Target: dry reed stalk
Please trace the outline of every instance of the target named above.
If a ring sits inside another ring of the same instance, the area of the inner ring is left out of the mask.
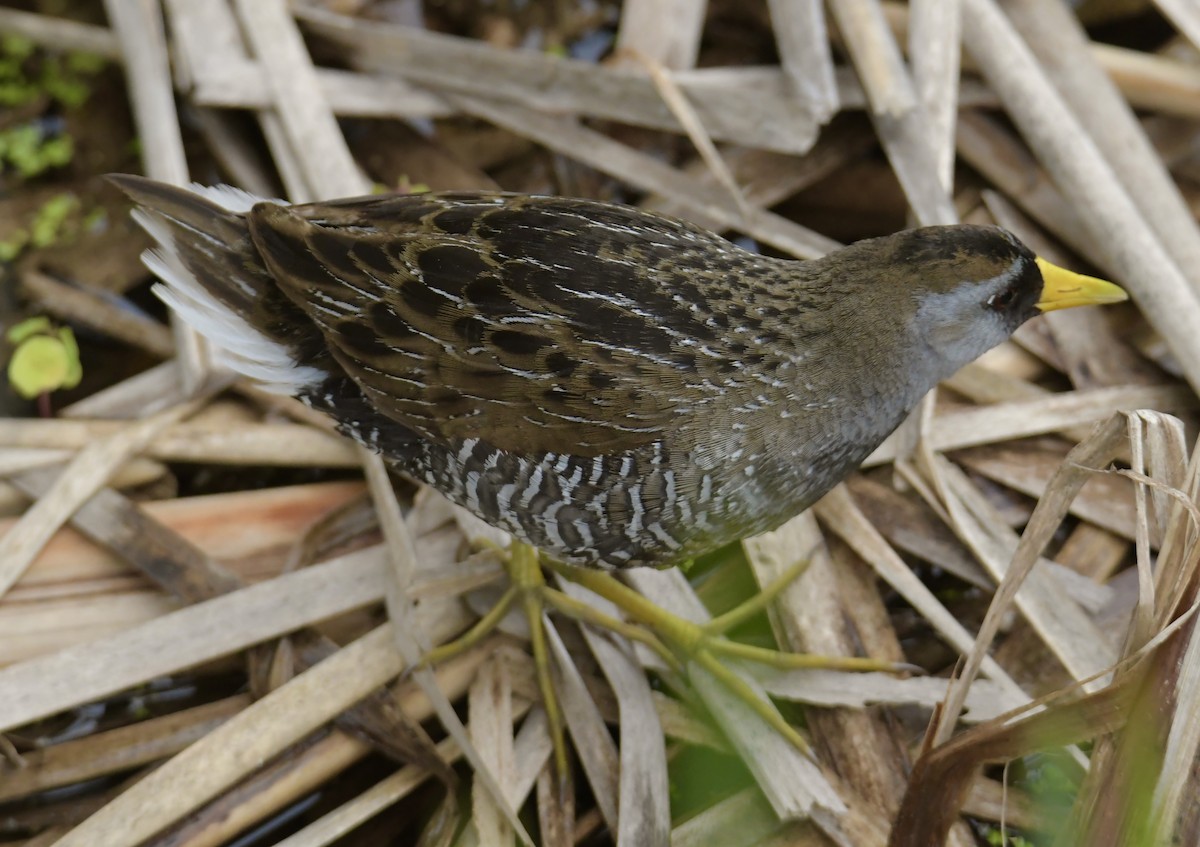
[[[268,176],[271,166],[265,155],[240,131],[241,127],[233,116],[222,110],[197,108],[193,114],[207,147],[218,161],[221,169],[228,177],[230,182],[257,196],[267,198],[275,194],[277,189]]]
[[[395,649],[409,667],[413,678],[429,698],[443,727],[457,743],[462,754],[471,763],[477,783],[485,788],[499,813],[523,842],[533,845],[531,839],[507,801],[502,788],[476,749],[431,669],[421,662],[434,643],[443,643],[445,638],[433,638],[429,629],[420,620],[420,614],[407,590],[412,586],[416,569],[416,554],[407,521],[401,511],[385,467],[379,456],[360,447],[359,453],[385,540],[385,557],[387,562],[385,596]]]
[[[180,126],[175,106],[174,91],[160,4],[157,0],[144,0],[132,3],[119,0],[105,0],[106,13],[121,45],[127,84],[141,143],[141,149],[146,175],[178,185],[187,184],[188,169]],[[173,316],[171,322],[177,355],[182,367],[185,388],[190,391],[199,387],[207,370],[207,362],[203,344],[197,332]]]
[[[749,214],[749,207],[745,196],[729,168],[702,124],[696,111],[673,77],[664,66],[646,59],[645,68],[660,94],[664,103],[668,106],[717,182],[729,194],[742,218]]]
[[[176,597],[194,601],[236,591],[242,584],[236,576],[210,559],[186,540],[113,492],[105,491],[99,493],[76,513],[72,523],[93,538],[111,547]],[[405,718],[385,695],[376,694],[337,719],[338,723],[368,737],[382,753],[401,760],[422,763],[449,783],[454,779],[431,751],[431,743],[421,730]],[[319,662],[337,649],[334,643],[306,632],[292,635],[295,655],[301,667]],[[437,616],[439,631],[445,635],[464,625],[457,601],[451,599],[450,606],[440,600],[426,603],[420,615]],[[429,565],[434,568],[447,561],[447,556],[438,554],[436,546],[424,545]],[[27,473],[20,481],[29,482]]]
[[[371,75],[323,68],[318,70],[318,85],[339,117],[411,119],[448,117],[457,111],[445,98],[396,77]],[[717,97],[735,102],[740,96],[751,96],[755,101],[751,109],[756,113],[775,104],[780,108],[791,107],[789,82],[781,71],[771,68],[718,67],[679,71],[689,97],[701,100]],[[217,73],[199,78],[191,92],[196,103],[207,108],[260,109],[268,108],[271,99],[255,62],[242,55]],[[868,102],[853,73],[838,67],[833,74],[842,110],[862,110]],[[959,99],[962,106],[994,107],[997,97],[978,80],[965,79],[960,86]],[[761,145],[753,143],[767,127],[737,129],[738,136],[718,139],[779,152],[797,152],[794,139]],[[635,112],[633,123],[669,130],[677,128],[652,112]],[[536,88],[520,100],[530,100],[538,108],[546,93]],[[555,104],[575,94],[573,90],[545,105],[551,111],[557,111]],[[1180,105],[1173,112],[1195,114],[1195,104]],[[613,103],[595,105],[601,112],[615,109]],[[1185,68],[1189,82],[1196,82]],[[1135,80],[1142,83],[1142,75],[1135,75]]]
[[[145,581],[135,577],[120,557],[124,555],[134,562],[161,557],[164,548],[179,556],[179,545],[169,542],[155,548],[155,533],[144,520],[136,523],[143,531],[129,532],[131,517],[121,510],[100,510],[86,504],[72,519],[102,543],[115,548],[116,555],[68,531],[58,533],[0,605],[0,631],[12,634],[0,639],[0,664],[9,664],[130,627],[172,611],[177,605],[164,595],[146,591]],[[222,562],[242,578],[257,580],[278,575],[295,537],[319,516],[356,496],[362,487],[355,483],[338,483],[164,501],[144,505],[146,515]],[[423,537],[423,553],[435,560],[445,558]],[[144,552],[131,551],[130,544],[144,544]]]
[[[1029,574],[1022,572],[1025,589],[1015,593],[1017,605],[1026,619],[1040,635],[1050,650],[1077,680],[1099,673],[1112,663],[1114,650],[1111,644],[1073,596],[1043,568],[1032,570],[1034,562],[1029,562]],[[922,469],[934,482],[940,499],[950,513],[954,530],[971,549],[1000,585],[996,597],[1004,590],[1011,560],[1019,543],[1015,534],[1000,520],[987,500],[958,467],[943,457],[934,455],[932,466]],[[974,657],[981,639],[977,637],[975,646],[970,655]],[[969,664],[964,677],[973,677],[973,670]],[[946,710],[953,715],[954,699]]]
[[[333,811],[279,842],[277,847],[324,847],[367,821],[372,817],[412,793],[432,775],[416,765],[407,765]],[[452,739],[446,739],[438,745],[438,753],[448,762],[454,762],[459,756]]]
[[[334,467],[356,467],[358,457],[349,441],[303,426],[292,424],[247,424],[216,428],[183,423],[168,427],[145,447],[146,454],[159,460],[227,464]],[[125,421],[68,420],[24,420],[0,419],[0,446],[80,450],[99,439],[110,438],[129,425]]]
[[[1089,40],[1082,25],[1064,4],[1009,0],[1004,10],[1086,131],[1095,142],[1148,224],[1186,275],[1194,292],[1200,292],[1200,231],[1175,184],[1130,107],[1087,50]]]
[[[1196,94],[1200,89],[1200,71],[1184,62],[1093,41],[1088,49],[1133,106],[1191,118],[1200,113]],[[401,81],[323,68],[318,69],[318,86],[339,116],[410,118],[438,118],[454,113],[453,107],[438,96]],[[231,57],[217,50],[208,69],[185,80],[197,105],[233,109],[259,109],[269,107],[270,95],[257,63],[244,54]],[[123,62],[124,56],[112,31],[103,27],[13,10],[0,11],[0,29],[25,36],[37,44],[59,49],[75,49]],[[727,98],[738,98],[742,84],[753,97],[777,98],[778,103],[764,104],[764,108],[787,109],[790,93],[785,73],[772,68],[748,69],[707,68],[689,75],[698,95],[708,94],[699,87],[705,78],[720,79],[716,92]],[[863,108],[866,102],[861,88],[839,68],[835,68],[836,92],[843,111]],[[179,18],[188,30],[200,25],[199,38],[210,35],[203,30],[204,18],[189,15],[187,6],[201,7],[212,0],[200,0],[184,5],[175,0],[166,0],[172,26]],[[959,105],[994,105],[995,97],[973,79],[965,79],[959,94]],[[883,9],[898,38],[906,34],[907,6],[884,1]],[[743,143],[772,150],[771,144],[755,144],[752,138]],[[749,126],[744,132],[761,131]]]
[[[383,593],[380,551],[376,549],[347,556],[164,615],[126,632],[0,669],[0,682],[10,694],[0,706],[0,727],[9,729],[132,687],[159,676],[165,676],[327,618],[379,601]],[[162,644],[173,645],[169,654],[163,651]]]
[[[532,711],[517,733],[513,744],[514,776],[510,783],[505,786],[509,802],[515,808],[521,807],[540,779],[549,772],[547,767],[552,751],[552,746],[545,714],[539,706]],[[455,847],[474,847],[482,841],[477,832],[468,827],[462,834]],[[543,847],[552,847],[552,843],[546,836],[548,831],[542,826]],[[513,714],[518,715],[526,708],[524,702],[518,701]],[[564,818],[568,818],[569,808],[563,808]],[[527,665],[529,660],[522,655],[520,659]]]
[[[619,782],[619,756],[616,743],[606,726],[595,698],[591,694],[553,622],[547,618],[545,629],[551,661],[551,672],[556,693],[559,697],[567,730],[589,785],[595,794],[596,803],[609,832],[621,832],[618,812]],[[553,773],[548,769],[547,776],[559,784],[553,795],[565,795],[570,793],[561,784],[564,777]]]
[[[1071,532],[1055,555],[1056,561],[1062,565],[1083,574],[1096,583],[1107,583],[1121,564],[1127,560],[1130,549],[1129,541],[1109,532],[1085,523],[1080,523]]]
[[[1196,98],[1200,91],[1200,71],[1193,64],[1176,61],[1150,54],[1117,48],[1102,44],[1094,44],[1091,50],[1133,105],[1183,117],[1195,118],[1199,109]]]
[[[310,737],[290,748],[162,836],[163,840],[185,847],[216,847],[252,829],[256,824],[282,813],[370,753],[372,748],[358,737],[342,732],[331,732]],[[440,683],[457,698],[464,694],[490,651],[486,648],[446,664],[439,673]],[[420,690],[410,682],[393,687],[398,708],[418,721],[428,719],[432,713],[431,705]],[[442,779],[439,767],[430,768],[427,762],[416,761],[402,769],[419,784],[433,778]],[[442,761],[443,743],[435,753],[438,762]]]
[[[933,135],[899,48],[888,26],[878,0],[844,0],[829,7],[845,42],[868,97],[871,116],[897,178],[917,219],[925,225],[954,223],[958,218],[949,199],[948,186],[941,181],[939,160],[934,151]]]
[[[390,627],[385,624],[259,700],[105,806],[57,842],[63,847],[101,843],[119,847],[136,845],[209,800],[271,758],[396,676],[405,667],[392,645]],[[481,657],[466,654],[458,664]]]
[[[339,116],[350,117],[397,118],[430,118],[445,117],[454,113],[454,107],[437,95],[411,85],[404,80],[372,77],[344,71],[322,69],[317,72],[318,89],[331,102]],[[192,94],[197,104],[213,109],[267,109],[271,102],[270,94],[257,63],[242,55],[219,71],[198,76]],[[273,121],[272,131],[279,126]]]
[[[819,0],[799,0],[793,3],[782,0],[768,0],[768,7],[782,67],[800,110],[810,115],[816,124],[826,124],[839,109],[839,98],[823,9]]]
[[[116,306],[108,300],[83,288],[64,284],[37,270],[28,270],[22,276],[22,287],[47,312],[62,320],[89,327],[162,358],[168,358],[174,354],[175,348],[171,333],[168,328],[150,319]]]
[[[1058,836],[1063,844],[1126,844],[1144,836],[1159,844],[1172,840],[1171,831],[1182,822],[1178,800],[1182,788],[1191,782],[1191,765],[1200,737],[1194,717],[1182,702],[1160,696],[1163,690],[1193,690],[1191,681],[1180,676],[1182,652],[1194,645],[1197,572],[1193,547],[1200,513],[1194,501],[1198,461],[1191,462],[1186,490],[1181,490],[1182,438],[1177,424],[1164,416],[1143,412],[1115,417],[1073,451],[1035,511],[1013,557],[1012,568],[997,593],[961,679],[953,682],[939,732],[944,737],[985,646],[1039,551],[1047,543],[1090,470],[1104,467],[1122,439],[1132,439],[1135,468],[1149,468],[1159,479],[1137,473],[1134,477],[1165,499],[1156,511],[1171,511],[1168,548],[1160,555],[1157,575],[1143,577],[1142,621],[1128,631],[1125,655],[1110,684],[1074,702],[1064,701],[1060,692],[1042,713],[1011,714],[1006,722],[993,722],[926,750],[918,766],[892,843],[896,845],[939,843],[963,794],[965,781],[981,762],[1013,758],[1042,747],[1100,737],[1084,786]],[[1139,562],[1148,566],[1145,538],[1151,516],[1139,507]],[[916,813],[916,803],[929,810],[928,793],[934,784],[944,785],[933,815]],[[1129,781],[1133,773],[1152,774],[1157,788]],[[1161,588],[1174,582],[1173,590],[1151,591],[1150,579]],[[1173,733],[1175,745],[1163,743]]]
[[[1155,4],[1196,47],[1200,48],[1200,10],[1183,0],[1154,0]]]
[[[115,34],[121,45],[121,54],[126,65],[130,96],[139,125],[139,132],[147,173],[153,177],[177,184],[185,184],[189,178],[181,132],[175,106],[167,48],[158,2],[135,3],[106,2],[106,10]]]
[[[232,85],[236,90],[239,79],[252,83],[258,95],[253,103],[246,103],[242,107],[254,109],[263,134],[275,156],[274,165],[289,195],[297,200],[309,198],[310,189],[298,165],[279,116],[273,110],[272,92],[257,63],[250,59],[236,15],[227,0],[165,0],[181,63],[194,99],[199,103],[199,89],[207,85],[223,91]]]
[[[95,418],[130,419],[152,414],[185,401],[179,364],[172,358],[156,366],[94,393],[61,409],[59,413],[59,418]]]
[[[670,2],[658,2],[654,0],[631,0],[622,5],[614,52],[618,62],[629,56],[639,56],[673,70],[694,67],[699,53],[708,0],[674,0]]]
[[[1126,634],[1124,655],[1141,662],[1128,662],[1117,670],[1113,685],[1136,686],[1125,727],[1098,742],[1092,768],[1082,786],[1070,820],[1059,835],[1061,843],[1114,845],[1144,839],[1151,844],[1185,840],[1199,822],[1192,804],[1182,799],[1194,790],[1194,760],[1200,745],[1200,725],[1195,716],[1197,681],[1191,662],[1196,652],[1195,616],[1200,598],[1195,544],[1200,515],[1196,500],[1200,465],[1194,452],[1185,477],[1178,456],[1183,446],[1178,439],[1154,438],[1157,420],[1144,413],[1130,418],[1130,437],[1145,441],[1145,468],[1141,467],[1142,451],[1135,450],[1135,467],[1129,473],[1154,495],[1171,500],[1155,509],[1160,515],[1169,510],[1165,542],[1152,575],[1143,543],[1138,552],[1140,595],[1135,621]],[[1154,461],[1154,453],[1175,453],[1168,462]],[[1150,517],[1139,512],[1142,524]]]
[[[941,387],[950,389],[954,392],[979,405],[1025,400],[1046,396],[1052,392],[1030,380],[1038,374],[1025,375],[1025,367],[1016,363],[1016,357],[1028,356],[1011,341],[991,351],[979,360],[964,367],[941,383]],[[1041,372],[1046,368],[1038,366],[1036,371]],[[1087,432],[1080,427],[1080,431],[1084,437]]]
[[[960,113],[957,128],[957,150],[962,159],[989,180],[996,188],[1044,228],[1077,252],[1097,264],[1103,261],[1092,249],[1092,242],[1085,233],[1077,210],[1067,202],[1047,172],[1039,166],[1022,143],[994,119],[975,109]]]
[[[85,24],[62,18],[5,8],[0,11],[0,31],[25,38],[36,44],[51,46],[59,50],[89,53],[117,62],[124,62],[124,55],[121,43],[112,31],[103,27]]]
[[[825,128],[813,149],[801,157],[797,157],[753,149],[735,148],[722,151],[748,204],[757,208],[769,208],[811,186],[861,155],[876,141],[863,122],[836,122]],[[643,208],[678,217],[685,217],[697,225],[716,230],[723,230],[729,225],[720,219],[708,216],[688,204],[652,194],[638,204]],[[682,169],[699,185],[714,186],[714,177],[701,161],[695,161]]]
[[[958,578],[968,585],[987,588],[991,583],[983,570],[948,528],[943,515],[926,503],[898,492],[889,485],[875,479],[858,475],[847,480],[847,490],[853,494],[854,503],[877,535],[881,536],[897,550],[912,554]],[[855,549],[858,556],[863,556],[861,549]]]
[[[807,569],[786,588],[773,605],[771,618],[776,630],[776,640],[787,650],[825,656],[853,656],[861,654],[844,627],[846,609],[836,583],[833,560],[814,516],[807,511],[777,530],[742,542],[759,587],[764,588],[783,576],[797,559],[807,559]],[[822,740],[823,752],[841,778],[883,822],[891,818],[902,797],[905,762],[877,717],[857,709],[812,710],[808,716],[809,730]],[[900,661],[902,656],[866,653],[872,658]]]
[[[956,459],[969,469],[1030,497],[1039,498],[1045,494],[1056,470],[1068,453],[1069,447],[1043,444],[1020,449],[1009,446],[999,446],[956,453]],[[1132,487],[1119,478],[1102,476],[1088,479],[1083,490],[1070,506],[1070,513],[1132,540],[1136,533]]]
[[[361,69],[391,72],[444,94],[470,95],[503,106],[522,107],[544,113],[582,114],[679,132],[680,126],[645,75],[597,67],[590,63],[495,48],[476,41],[374,22],[370,25],[308,5],[297,12],[308,28],[348,47],[355,63]],[[715,139],[784,152],[803,153],[815,138],[810,118],[791,107],[790,95],[778,88],[749,90],[740,85],[726,85],[722,90],[691,90],[691,75],[680,75],[679,82],[698,111],[706,131]]]
[[[946,683],[943,679],[928,677],[901,678],[879,673],[853,673],[812,669],[780,670],[764,668],[754,670],[754,676],[768,693],[775,697],[819,707],[863,710],[873,706],[910,704],[935,709],[945,697]],[[1027,702],[1028,698],[1011,683],[1006,684],[989,680],[976,680],[968,693],[965,710],[961,719],[964,723],[973,724],[990,720]]]
[[[963,813],[983,819],[1030,831],[1044,832],[1051,828],[1052,821],[1035,797],[1015,786],[1002,783],[980,776],[974,780],[964,800]]]
[[[251,703],[247,695],[238,695],[178,712],[138,722],[121,728],[91,734],[87,736],[23,754],[20,768],[0,769],[0,801],[9,802],[26,796],[146,765],[173,755],[204,736]]]
[[[75,457],[67,463],[52,486],[0,540],[0,595],[7,591],[20,577],[55,531],[127,461],[139,452],[161,431],[195,411],[201,401],[192,401],[178,406],[139,422],[125,425],[121,431],[83,447]]]
[[[1196,117],[1200,112],[1200,103],[1195,96],[1200,90],[1200,70],[1192,64],[1165,56],[1094,41],[1086,45],[1092,59],[1112,80],[1121,95],[1134,107],[1181,117]],[[907,32],[909,14],[907,6],[891,0],[884,0],[884,10],[888,20],[899,38]],[[968,54],[963,57],[963,70],[978,71],[978,66]],[[965,103],[960,95],[960,105]]]
[[[270,90],[272,103],[294,152],[302,161],[310,193],[295,200],[367,194],[370,187],[350,155],[339,127],[316,83],[315,71],[302,38],[283,0],[236,1],[235,5],[246,36],[259,61]]]
[[[5,640],[0,654],[0,665],[14,665],[98,640],[159,618],[175,609],[176,605],[157,592],[120,583],[115,585],[101,583],[96,586],[97,595],[85,598],[71,597],[37,599],[30,603],[20,603],[4,608],[0,618],[0,634]]]
[[[964,43],[1008,107],[1011,115],[1047,166],[1053,170],[1058,184],[1075,206],[1089,236],[1121,281],[1125,282],[1149,321],[1159,330],[1179,358],[1180,365],[1193,384],[1200,384],[1200,338],[1192,330],[1200,321],[1200,302],[1177,266],[1139,212],[1100,151],[1047,80],[1030,51],[991,0],[964,0]]]
[[[957,2],[946,3],[939,0],[915,0],[910,7],[909,52],[917,98],[930,129],[929,138],[939,181],[946,192],[953,190],[955,121],[958,109],[958,98],[960,61],[961,9]]]
[[[496,778],[498,786],[512,786],[515,778],[515,761],[513,731],[513,691],[505,662],[485,664],[469,689],[468,700],[470,736],[485,771]],[[487,787],[477,778],[472,791],[472,820],[481,843],[487,845],[513,842],[514,835],[508,824],[507,817],[494,801]],[[516,808],[515,799],[506,790],[504,799],[508,808]]]
[[[656,711],[653,693],[632,649],[627,642],[611,633],[599,632],[585,625],[583,635],[610,685],[617,700],[622,741],[618,753],[620,759],[616,772],[619,780],[617,806],[620,811],[617,823],[617,840],[622,843],[654,845],[665,844],[670,834],[669,788],[665,739],[666,731]],[[560,578],[557,584],[567,595],[587,602],[590,606],[612,616],[618,616],[618,610],[604,599],[592,594],[582,587]]]
[[[816,515],[847,543],[860,556],[874,567],[877,573],[922,614],[947,641],[960,650],[966,649],[974,640],[902,561],[847,495],[844,487],[838,487],[815,506]],[[985,675],[1004,686],[1010,697],[1024,698],[1023,692],[994,661],[984,657]]]
[[[212,801],[163,831],[155,840],[173,847],[219,847],[282,814],[365,758],[371,749],[366,743],[352,736],[335,731],[320,730],[256,769],[247,777]]]
[[[944,452],[1056,432],[1085,424],[1093,424],[1108,417],[1115,408],[1153,408],[1176,412],[1193,409],[1198,404],[1195,395],[1187,389],[1176,386],[1147,386],[1125,385],[1119,387],[1055,393],[1029,400],[964,409],[939,415],[930,423],[926,443],[934,450]],[[883,464],[896,458],[895,446],[890,440],[879,447],[865,462],[865,466]]]
[[[474,97],[453,94],[452,100],[465,111],[490,122],[535,139],[548,147],[647,190],[657,193],[722,222],[723,227],[737,229],[763,242],[800,257],[816,257],[837,248],[838,243],[771,212],[751,208],[744,213],[730,204],[728,193],[698,185],[677,169],[582,125],[574,119],[545,114],[515,106],[502,106]]]
[[[117,489],[137,488],[163,478],[167,472],[163,464],[146,458],[136,458],[127,462],[114,472],[107,484]],[[6,470],[0,473],[0,477],[25,469],[62,464],[68,461],[72,455],[70,451],[33,449],[29,450],[0,450],[0,464],[6,465]],[[7,481],[0,479],[0,518],[20,513],[28,505],[28,498]]]
[[[176,599],[191,602],[208,599],[243,587],[247,581],[288,572],[295,539],[324,514],[355,495],[353,490],[339,492],[336,487],[327,491],[278,490],[268,495],[174,501],[171,508],[146,509],[113,491],[98,492],[72,517],[72,527],[116,556],[118,561],[92,553],[90,558],[103,566],[100,576],[129,573],[129,565]],[[47,479],[28,473],[20,478],[20,485],[37,494],[47,485]],[[69,577],[85,573],[82,562],[74,557],[65,576]],[[61,569],[52,569],[42,581],[63,582]],[[227,514],[230,506],[247,510],[234,519]],[[264,520],[251,525],[246,518],[265,513]],[[271,514],[278,509],[287,509],[285,515]]]
[[[408,765],[281,842],[277,847],[322,847],[334,841],[408,795],[429,777],[429,773],[414,765]],[[528,796],[538,774],[542,772],[550,754],[550,744],[543,713],[535,709],[523,723],[513,742],[514,778],[504,786],[514,807]],[[452,739],[446,739],[438,745],[439,754],[449,763],[460,758],[460,752]],[[473,847],[480,842],[478,835],[469,825],[457,842],[458,847]],[[511,716],[517,720],[528,711],[528,703],[516,702]]]
[[[537,776],[535,797],[538,819],[538,828],[543,840],[543,847],[570,847],[596,830],[601,822],[600,810],[596,807],[577,817],[575,800],[569,794],[563,801],[563,791],[551,771],[544,768]]]

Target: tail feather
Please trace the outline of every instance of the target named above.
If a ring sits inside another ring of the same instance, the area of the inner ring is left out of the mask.
[[[260,381],[267,390],[294,395],[320,384],[328,376],[324,370],[297,362],[300,357],[294,344],[271,333],[272,320],[264,319],[265,304],[278,303],[283,309],[294,309],[276,288],[252,242],[244,214],[261,199],[229,186],[182,188],[131,175],[113,175],[109,178],[140,207],[133,212],[134,218],[158,243],[143,255],[144,264],[163,281],[153,289],[181,318],[217,346],[219,363]]]

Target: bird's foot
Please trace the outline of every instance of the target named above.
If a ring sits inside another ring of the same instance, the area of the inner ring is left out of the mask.
[[[686,662],[695,662],[709,672],[798,749],[807,750],[808,744],[771,704],[763,699],[721,660],[732,658],[754,661],[778,669],[816,668],[855,671],[905,672],[914,670],[912,666],[858,657],[826,656],[785,652],[735,642],[723,637],[727,631],[761,611],[804,571],[807,561],[795,566],[753,598],[704,624],[699,624],[666,611],[608,573],[547,561],[548,566],[557,573],[605,598],[621,609],[630,621],[621,621],[598,612],[586,604],[547,588],[547,601],[562,611],[578,619],[616,631],[651,648],[676,668],[682,670]]]
[[[897,672],[913,670],[911,666],[857,657],[837,657],[783,652],[731,641],[724,633],[761,611],[805,570],[806,563],[799,563],[750,600],[702,625],[668,612],[606,572],[568,565],[548,559],[543,562],[561,576],[611,601],[627,618],[622,620],[546,585],[536,549],[515,540],[503,558],[511,582],[497,603],[461,637],[429,652],[422,664],[434,664],[452,658],[481,642],[519,601],[528,621],[537,681],[546,712],[560,776],[566,773],[567,761],[563,715],[552,685],[543,614],[547,606],[583,623],[607,629],[649,647],[677,671],[684,672],[688,661],[702,666],[798,749],[807,750],[808,745],[794,727],[725,663],[728,658],[750,660],[779,669],[816,668],[844,670]]]
[[[563,714],[553,689],[543,616],[549,590],[545,583],[536,548],[514,540],[509,549],[500,553],[511,583],[498,602],[465,633],[457,639],[431,650],[421,663],[428,666],[453,658],[478,644],[497,627],[512,607],[519,602],[528,622],[537,682],[548,721],[558,775],[562,779],[567,773],[567,760]]]

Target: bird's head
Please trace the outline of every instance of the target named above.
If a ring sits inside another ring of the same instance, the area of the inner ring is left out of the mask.
[[[1006,339],[1027,320],[1043,312],[1079,306],[1107,304],[1127,300],[1127,293],[1112,283],[1068,271],[1038,257],[1012,234],[998,227],[961,225],[919,228],[857,243],[842,252],[850,261],[844,267],[873,268],[874,273],[858,272],[859,281],[866,280],[871,290],[860,302],[876,314],[863,316],[869,324],[889,323],[908,336],[908,347],[926,358],[939,381]]]

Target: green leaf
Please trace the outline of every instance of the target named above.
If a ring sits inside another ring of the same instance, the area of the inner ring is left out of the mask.
[[[403,174],[399,178],[396,189],[396,193],[407,194],[414,194],[427,193],[431,191],[430,186],[424,183],[416,183],[412,182],[407,174]]]
[[[48,59],[44,62],[41,82],[43,90],[59,102],[68,108],[76,108],[83,104],[90,96],[91,86],[77,75],[63,68],[60,61],[56,56]]]
[[[11,233],[10,237],[0,242],[0,262],[10,262],[14,260],[28,244],[29,240],[29,235],[28,231],[22,228],[18,228]]]
[[[28,340],[15,351],[8,367],[8,377],[13,387],[20,396],[31,399],[60,387],[67,376],[69,367],[66,351],[57,339],[47,336],[36,336]]]
[[[31,40],[22,36],[6,32],[0,39],[0,53],[18,59],[25,59],[33,54],[36,44]]]
[[[71,389],[78,385],[82,377],[82,369],[78,345],[72,330],[68,327],[63,327],[58,330],[58,338],[67,356],[67,371],[60,387],[66,389]]]
[[[0,132],[0,160],[5,160],[14,167],[22,178],[29,178],[37,175],[50,168],[63,166],[71,161],[74,153],[74,143],[72,138],[66,135],[48,138],[44,138],[42,133],[34,124],[26,124]]]
[[[68,217],[80,207],[80,201],[73,194],[63,193],[48,199],[38,211],[32,225],[32,244],[36,247],[44,247],[53,244],[66,234]]]
[[[9,328],[6,334],[7,340],[14,345],[18,345],[27,339],[37,334],[47,334],[51,329],[51,324],[48,318],[41,316],[35,316],[27,319]]]
[[[66,65],[69,70],[76,73],[87,75],[93,75],[104,69],[108,65],[108,60],[101,56],[84,52],[77,52],[66,55]]]
[[[14,107],[33,102],[37,97],[37,91],[29,85],[23,82],[0,81],[0,105]]]
[[[74,388],[83,376],[77,343],[71,330],[64,327],[51,334],[49,321],[44,318],[32,318],[10,329],[7,336],[18,345],[8,365],[7,373],[10,383],[19,395],[28,399],[62,388]]]

